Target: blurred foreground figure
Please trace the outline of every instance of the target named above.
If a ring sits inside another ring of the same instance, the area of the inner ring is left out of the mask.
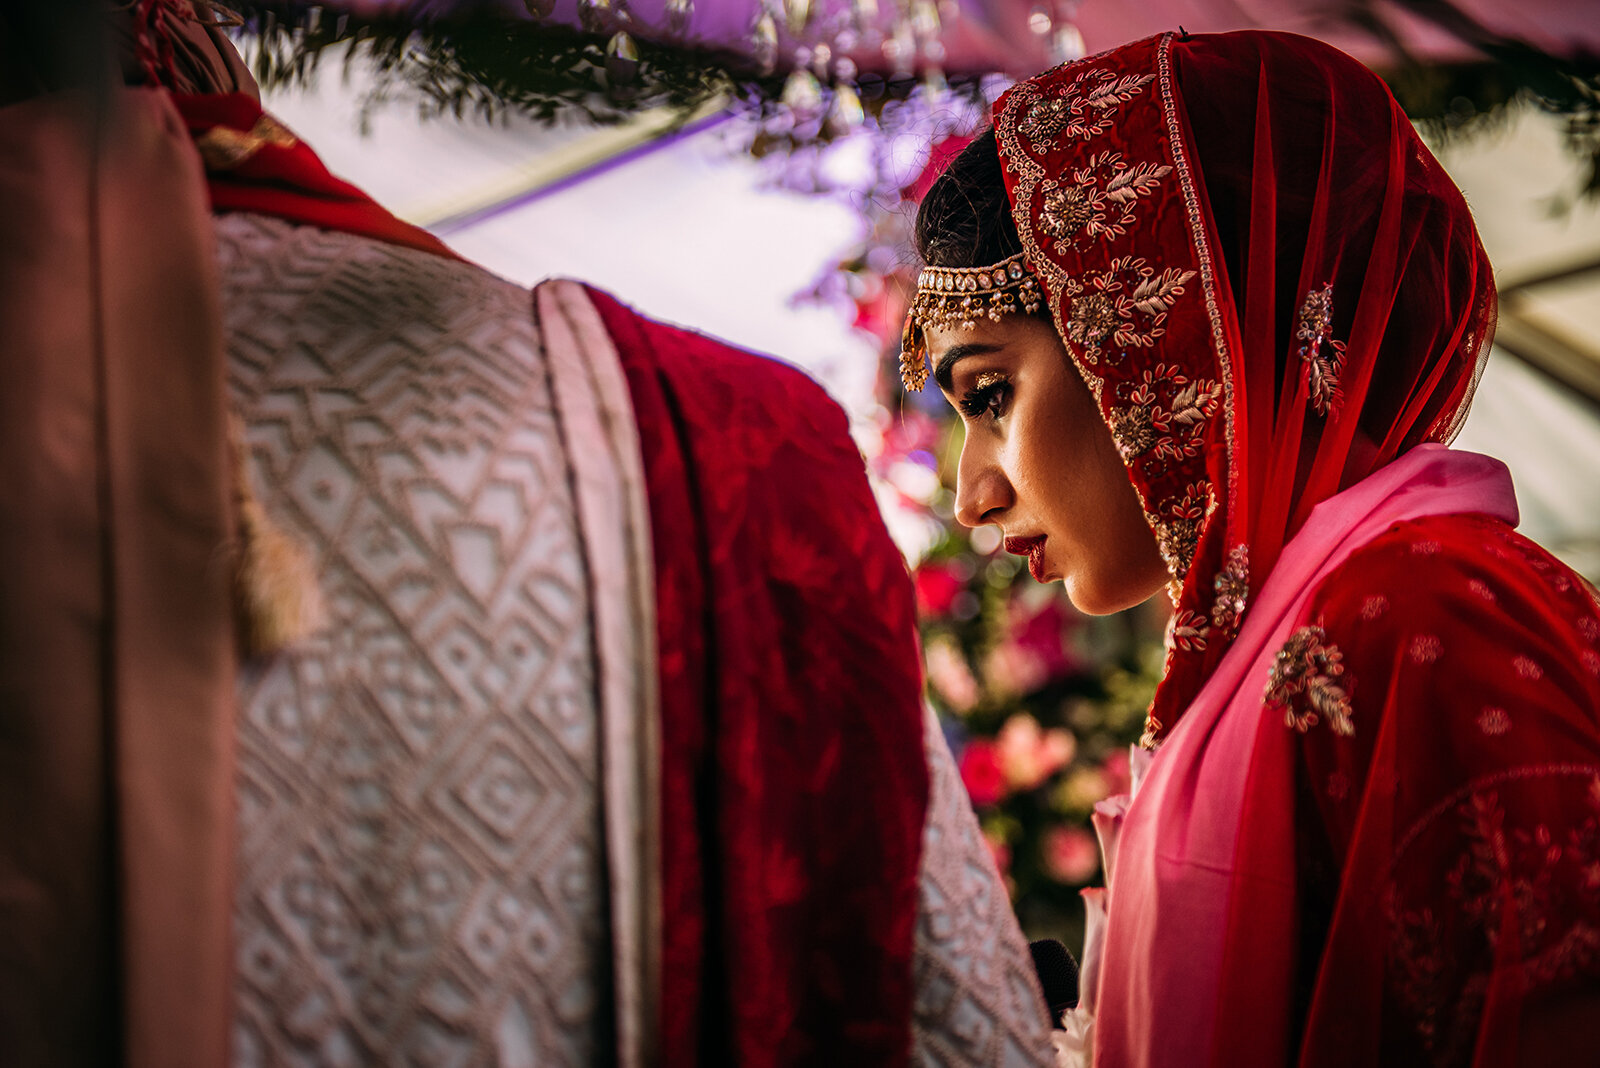
[[[113,20],[128,85],[54,92],[19,75],[0,108],[0,436],[0,1062],[7,1065],[434,1064],[1039,1064],[1049,1059],[1048,1025],[1031,964],[941,738],[922,718],[909,580],[878,518],[842,413],[796,371],[646,319],[578,283],[550,282],[530,293],[477,269],[326,173],[312,152],[260,110],[254,86],[223,36],[185,3],[146,0]],[[18,23],[1,23],[10,55],[29,53]]]

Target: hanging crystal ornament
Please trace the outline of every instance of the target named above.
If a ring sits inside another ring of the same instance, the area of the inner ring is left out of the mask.
[[[913,34],[919,43],[923,44],[938,37],[941,29],[941,21],[935,0],[913,0],[910,10],[909,18]]]
[[[665,7],[666,22],[669,33],[680,37],[686,34],[694,13],[694,0],[667,0]]]
[[[926,101],[931,107],[940,104],[948,93],[948,82],[941,68],[937,66],[929,66],[924,76],[923,89]]]
[[[812,50],[811,65],[813,72],[821,81],[828,77],[828,71],[832,60],[833,50],[827,42],[817,44]]]
[[[787,80],[782,95],[782,103],[789,108],[797,121],[804,121],[816,117],[821,110],[823,101],[821,86],[815,76],[807,69],[800,67],[792,71]]]
[[[580,23],[584,30],[590,33],[600,33],[608,30],[616,14],[612,0],[578,0],[578,12]]]
[[[556,0],[524,0],[525,6],[530,16],[541,21],[549,18],[552,14],[556,5]]]
[[[910,21],[906,19],[900,19],[896,21],[893,34],[883,42],[882,49],[883,54],[890,63],[896,75],[909,75],[914,68],[916,45]]]
[[[752,56],[763,74],[771,74],[776,68],[778,41],[776,22],[770,12],[763,10],[755,23],[752,33]]]
[[[637,74],[640,64],[640,57],[637,46],[632,36],[626,31],[617,31],[607,44],[605,64],[608,80],[611,86],[623,86],[631,82]]]
[[[1043,4],[1033,6],[1028,16],[1027,24],[1031,33],[1041,38],[1045,37],[1051,33],[1054,23],[1050,12]]]
[[[833,99],[825,121],[825,130],[831,137],[843,137],[857,130],[864,122],[865,114],[859,95],[849,82],[841,79],[835,86]]]
[[[855,23],[860,31],[866,32],[876,24],[879,13],[877,0],[852,0],[851,8]]]
[[[1051,38],[1049,51],[1050,61],[1057,64],[1075,61],[1082,58],[1087,54],[1085,42],[1079,29],[1073,23],[1064,23],[1057,28]]]
[[[812,12],[811,0],[784,0],[784,6],[788,28],[791,34],[797,37],[803,34],[810,20]]]

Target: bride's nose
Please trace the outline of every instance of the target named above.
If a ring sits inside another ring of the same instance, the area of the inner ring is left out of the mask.
[[[999,521],[999,517],[1015,502],[1014,492],[1003,470],[987,455],[987,451],[964,446],[958,467],[955,517],[960,523],[970,528]]]

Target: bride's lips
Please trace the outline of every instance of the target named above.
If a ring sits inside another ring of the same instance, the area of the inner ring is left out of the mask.
[[[1014,555],[1027,556],[1030,574],[1038,582],[1044,582],[1043,571],[1044,565],[1043,552],[1046,536],[1041,535],[1032,537],[1007,537],[1004,542],[1005,551]]]

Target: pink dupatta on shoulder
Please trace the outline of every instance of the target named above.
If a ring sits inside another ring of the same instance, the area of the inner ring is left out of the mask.
[[[1155,757],[1107,850],[1116,857],[1096,1000],[1096,1065],[1284,1064],[1288,1053],[1297,907],[1293,815],[1293,733],[1263,709],[1263,691],[1274,659],[1320,582],[1358,549],[1398,522],[1430,515],[1484,513],[1515,524],[1518,512],[1508,472],[1497,459],[1434,445],[1421,445],[1349,489],[1321,503],[1288,545],[1260,591],[1235,642]],[[1250,1004],[1248,1030],[1224,1006]],[[1257,848],[1240,850],[1247,833]],[[1244,812],[1255,822],[1246,831]]]

